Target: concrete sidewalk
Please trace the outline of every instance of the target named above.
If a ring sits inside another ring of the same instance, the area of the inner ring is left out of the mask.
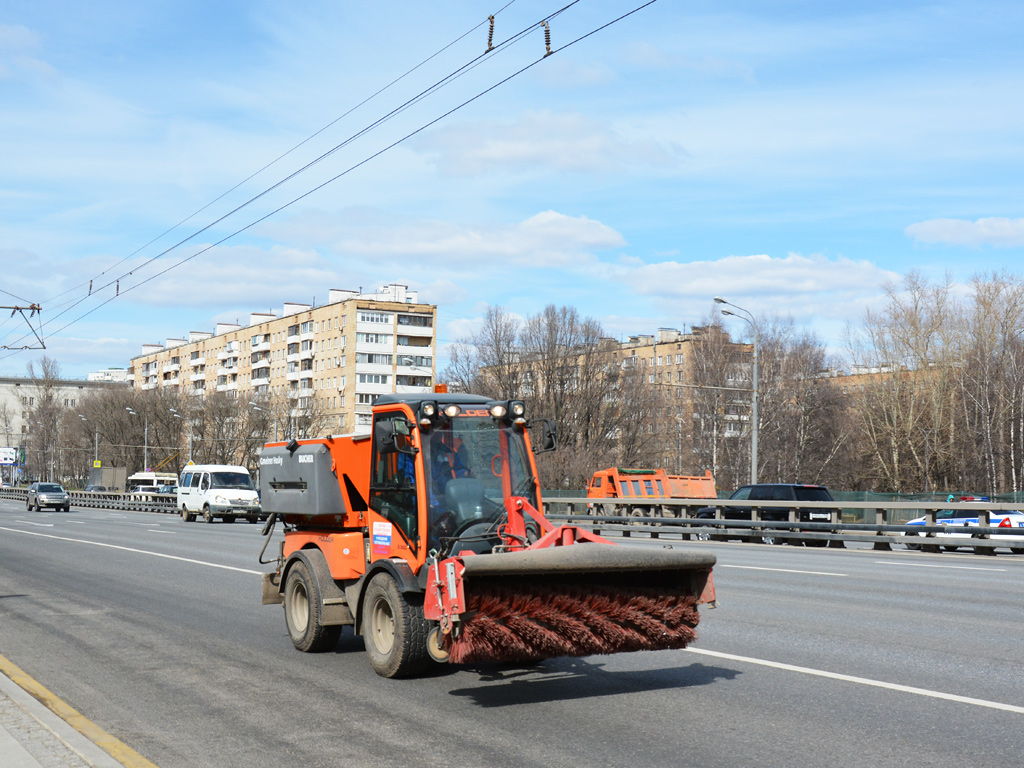
[[[0,765],[4,768],[125,768],[124,764],[116,760],[0,671]]]

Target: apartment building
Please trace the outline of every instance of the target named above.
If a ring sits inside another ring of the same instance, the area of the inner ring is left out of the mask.
[[[388,284],[371,293],[330,289],[326,305],[285,303],[280,314],[253,312],[247,325],[219,323],[212,332],[193,331],[185,338],[169,338],[163,345],[144,345],[142,354],[131,359],[128,377],[138,391],[162,390],[205,398],[217,393],[259,404],[284,401],[288,418],[315,412],[332,432],[369,431],[371,406],[380,394],[431,392],[436,370],[436,306],[419,303],[417,293],[400,284]]]

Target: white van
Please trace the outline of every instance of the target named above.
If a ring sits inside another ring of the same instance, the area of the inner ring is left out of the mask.
[[[182,470],[177,493],[177,506],[185,522],[193,522],[199,513],[207,523],[212,522],[216,516],[227,522],[233,522],[235,518],[243,517],[253,524],[268,517],[261,512],[259,496],[247,469],[241,466],[223,465],[188,465]]]

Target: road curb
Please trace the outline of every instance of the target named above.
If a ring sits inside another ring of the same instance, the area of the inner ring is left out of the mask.
[[[0,655],[0,699],[8,698],[50,732],[72,752],[82,759],[86,765],[96,768],[157,768],[156,765],[79,713],[6,658]],[[16,741],[21,741],[18,733],[8,733]],[[25,749],[25,754],[30,754],[32,749]]]

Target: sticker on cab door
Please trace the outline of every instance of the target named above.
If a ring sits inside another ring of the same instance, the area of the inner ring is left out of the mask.
[[[389,555],[392,540],[393,528],[391,523],[374,521],[372,527],[373,553],[379,555]]]

